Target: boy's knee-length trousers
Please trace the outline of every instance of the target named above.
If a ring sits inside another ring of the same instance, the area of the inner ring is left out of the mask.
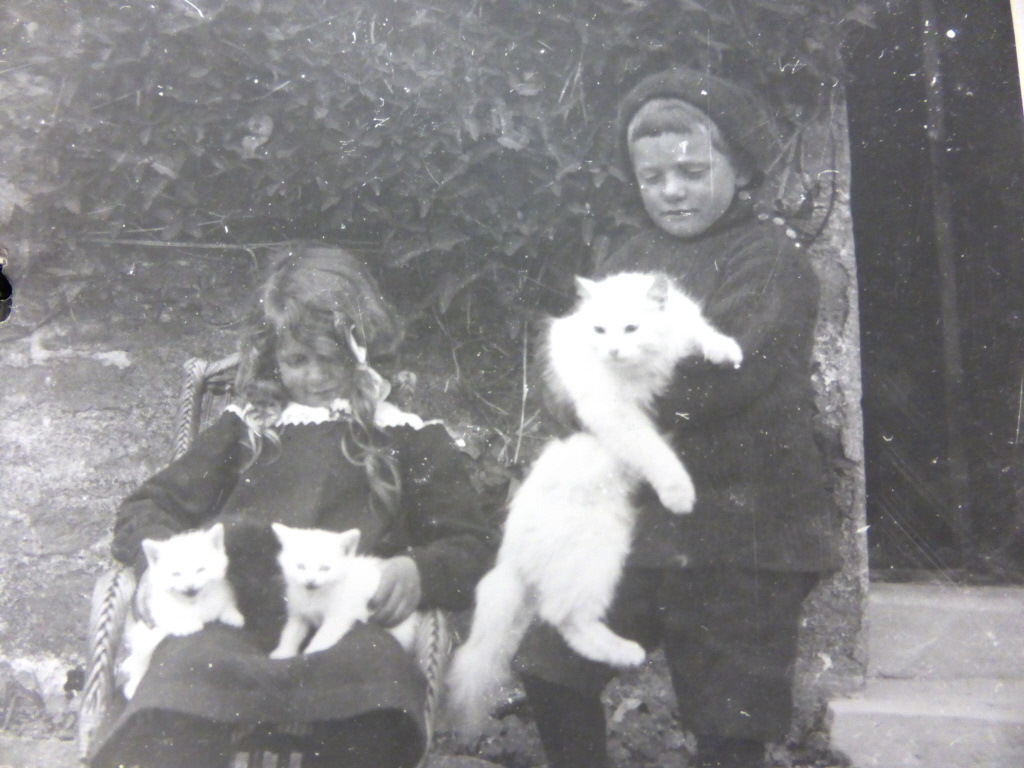
[[[666,654],[683,727],[695,733],[776,742],[786,739],[792,715],[792,683],[802,603],[819,579],[818,573],[762,571],[738,567],[681,569],[627,568],[608,616],[608,625],[622,636],[639,641],[649,652],[661,644]],[[577,656],[551,626],[538,622],[530,630],[514,663],[517,672],[597,695],[617,672],[612,668]]]

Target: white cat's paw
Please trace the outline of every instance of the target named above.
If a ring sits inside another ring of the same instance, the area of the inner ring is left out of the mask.
[[[642,665],[646,659],[646,654],[643,648],[637,643],[632,641],[624,640],[616,650],[615,655],[608,661],[612,666],[621,667],[634,667]]]
[[[314,653],[326,650],[332,647],[338,640],[318,640],[315,636],[303,651],[304,654]]]
[[[704,344],[704,356],[710,362],[721,365],[730,364],[735,368],[739,368],[743,359],[743,353],[741,347],[733,338],[724,335]]]
[[[279,646],[269,653],[269,658],[274,659],[285,659],[292,658],[298,654],[289,648],[283,648]]]
[[[655,488],[660,501],[664,507],[674,514],[686,514],[692,512],[696,499],[695,489],[689,475],[685,473],[672,482],[658,484]]]
[[[126,699],[129,700],[134,696],[141,678],[140,676],[132,675],[125,682],[123,688],[123,693]]]
[[[245,626],[245,620],[243,615],[237,609],[232,607],[226,610],[220,617],[221,622],[230,626],[241,628]]]
[[[168,630],[168,634],[178,636],[187,636],[199,632],[204,628],[204,624],[200,621],[196,620],[195,622],[183,622]]]
[[[130,700],[134,694],[141,677],[138,660],[134,656],[130,656],[117,665],[115,672],[115,677],[116,685],[122,689],[125,698]]]

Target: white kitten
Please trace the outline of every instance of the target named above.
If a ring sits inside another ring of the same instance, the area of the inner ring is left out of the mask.
[[[274,523],[272,527],[281,544],[281,551],[278,557],[286,584],[287,618],[278,645],[270,654],[270,658],[281,659],[296,656],[311,629],[315,632],[303,652],[311,653],[328,649],[337,643],[356,622],[368,622],[371,613],[369,603],[379,587],[381,576],[381,559],[375,557],[356,555],[361,531],[353,529],[341,533],[316,529],[300,529]],[[389,630],[407,651],[412,647],[419,614],[415,612],[405,620]]]
[[[641,479],[649,480],[665,506],[677,514],[691,511],[695,498],[691,479],[677,456],[651,420],[648,409],[669,384],[676,362],[700,353],[713,362],[740,365],[742,352],[734,340],[711,327],[693,301],[673,286],[664,275],[625,273],[599,281],[579,280],[581,302],[574,313],[551,322],[548,340],[547,382],[554,396],[573,407],[585,431],[548,443],[512,500],[496,565],[478,584],[471,634],[454,658],[450,675],[450,702],[463,737],[479,735],[494,697],[510,674],[510,663],[535,615],[553,625],[575,651],[585,657],[615,666],[639,666],[646,656],[642,647],[613,633],[604,622],[629,551],[636,513],[629,499]]]
[[[141,542],[148,566],[135,593],[134,612],[136,616],[125,632],[129,654],[120,666],[120,675],[125,678],[123,689],[126,697],[131,698],[148,667],[153,651],[167,635],[185,636],[200,631],[206,624],[217,620],[232,626],[243,627],[244,619],[237,607],[233,590],[227,579],[228,560],[224,545],[224,526],[219,523],[207,530],[187,531],[163,541],[146,539]]]

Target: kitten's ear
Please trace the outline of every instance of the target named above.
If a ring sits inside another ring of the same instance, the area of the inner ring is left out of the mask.
[[[156,565],[159,557],[159,542],[149,539],[143,539],[141,543],[142,548],[147,560],[148,564],[152,566]]]
[[[655,303],[661,308],[664,307],[667,301],[670,286],[668,277],[658,272],[655,276],[647,295],[650,300]]]
[[[342,554],[345,556],[354,556],[357,551],[361,535],[360,529],[351,529],[340,534],[338,536]]]
[[[216,549],[224,549],[224,527],[222,523],[217,523],[210,528],[207,533],[211,542]]]
[[[271,524],[272,529],[279,542],[283,544],[290,531],[288,527],[282,524],[276,522]]]
[[[577,276],[575,279],[577,291],[577,295],[581,300],[585,300],[591,298],[595,281],[585,278]]]

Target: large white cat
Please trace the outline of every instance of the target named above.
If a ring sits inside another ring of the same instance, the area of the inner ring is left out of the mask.
[[[271,658],[282,659],[296,656],[310,631],[316,629],[303,652],[307,654],[328,649],[337,643],[356,622],[367,622],[371,614],[369,603],[380,585],[382,561],[378,558],[356,554],[360,537],[359,529],[337,532],[318,529],[299,529],[276,523],[271,525],[282,546],[278,558],[286,585],[287,619],[277,646],[270,654]],[[411,650],[420,614],[415,612],[405,620],[389,630],[406,650]]]
[[[511,501],[496,565],[478,584],[471,635],[455,655],[449,677],[450,701],[461,734],[470,738],[482,731],[494,696],[510,675],[510,663],[535,615],[556,627],[570,646],[585,657],[615,666],[638,666],[646,656],[641,646],[614,633],[603,623],[629,551],[636,513],[629,498],[642,478],[650,483],[667,509],[679,515],[691,511],[696,497],[689,474],[649,415],[655,398],[666,390],[678,361],[699,354],[712,362],[740,366],[743,353],[736,341],[711,327],[696,304],[662,274],[622,273],[597,281],[578,279],[580,301],[574,313],[551,322],[548,335],[546,382],[555,400],[572,407],[584,431],[547,444]]]
[[[715,329],[704,317],[698,304],[674,285],[666,275],[658,273],[620,273],[596,282],[578,277],[580,301],[575,312],[552,322],[548,336],[546,382],[554,398],[572,407],[584,429],[595,435],[622,463],[651,484],[665,507],[675,513],[691,512],[695,499],[694,487],[686,469],[650,418],[650,409],[656,397],[665,391],[679,361],[698,354],[711,362],[739,367],[743,353],[736,341]]]
[[[121,664],[119,672],[124,681],[123,688],[126,697],[130,699],[148,668],[154,649],[169,635],[185,636],[200,631],[208,622],[219,621],[232,626],[243,627],[244,619],[237,607],[233,590],[227,579],[228,558],[225,551],[223,525],[218,523],[209,529],[184,532],[163,541],[146,539],[141,542],[148,566],[135,593],[134,611],[135,617],[126,630],[127,656]]]

